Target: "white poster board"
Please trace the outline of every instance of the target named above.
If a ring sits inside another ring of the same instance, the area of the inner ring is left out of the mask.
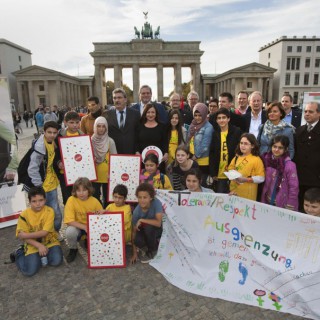
[[[80,177],[85,177],[94,182],[97,178],[90,136],[88,135],[80,135],[82,136],[68,137],[59,137],[59,143],[61,154],[61,159],[64,165],[64,169],[65,181],[67,186],[73,185],[76,180]]]
[[[139,184],[141,163],[141,157],[138,155],[110,155],[109,168],[109,173],[108,196],[108,201],[113,201],[113,190],[116,185],[121,184],[125,185],[128,189],[128,194],[126,202],[137,202],[135,194],[136,189]]]
[[[106,212],[102,214],[89,213],[87,216],[88,236],[88,268],[116,268],[125,267],[126,263],[125,254],[124,225],[124,212]]]
[[[162,203],[165,211],[162,235],[157,255],[151,263],[169,282],[186,291],[205,296],[237,302],[281,312],[285,312],[312,319],[320,319],[320,218],[271,206],[237,197],[222,194],[200,193],[181,194],[179,199],[178,194],[163,190],[157,190],[157,197]]]
[[[26,209],[25,193],[22,190],[23,185],[16,185],[8,187],[4,186],[0,190],[0,228],[11,226],[17,224],[17,220],[21,212]]]

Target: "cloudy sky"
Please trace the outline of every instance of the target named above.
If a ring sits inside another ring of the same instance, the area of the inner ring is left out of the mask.
[[[320,36],[320,1],[316,0],[209,0],[164,0],[158,1],[142,0],[1,0],[0,37],[18,44],[32,51],[32,63],[72,75],[94,75],[93,60],[89,53],[93,51],[93,42],[126,42],[134,38],[133,26],[137,26],[139,30],[144,22],[143,11],[149,11],[148,20],[154,28],[161,25],[160,36],[165,41],[201,41],[200,49],[206,52],[202,55],[201,73],[220,73],[245,64],[259,61],[258,51],[260,47],[284,35],[291,36]],[[140,73],[141,83],[149,83],[153,88],[156,95],[156,69],[142,69]],[[173,89],[173,69],[165,69],[165,95]],[[124,70],[124,83],[132,87],[131,70]],[[190,81],[190,69],[183,69],[183,81]],[[113,81],[113,72],[107,68],[106,78]]]

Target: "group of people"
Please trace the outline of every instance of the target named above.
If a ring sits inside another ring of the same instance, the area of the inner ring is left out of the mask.
[[[305,192],[310,189],[311,196],[307,196],[310,206],[320,206],[320,198],[319,139],[320,104],[312,101],[306,105],[304,117],[308,124],[301,126],[301,114],[296,114],[292,108],[292,97],[286,93],[280,102],[273,102],[262,110],[262,94],[254,91],[250,96],[242,90],[238,95],[239,107],[234,110],[232,94],[225,92],[219,95],[217,109],[213,103],[210,112],[206,104],[199,102],[199,95],[192,90],[188,96],[188,108],[181,108],[179,94],[174,93],[169,97],[171,109],[167,112],[161,104],[151,102],[152,92],[150,87],[145,85],[140,88],[140,102],[128,108],[125,90],[117,87],[113,92],[114,107],[106,111],[102,109],[97,97],[89,97],[87,105],[89,113],[80,119],[78,112],[71,111],[64,114],[64,128],[60,129],[57,122],[50,120],[44,123],[43,134],[33,142],[25,190],[29,192],[30,207],[18,218],[17,237],[24,241],[25,245],[14,252],[11,257],[24,275],[33,275],[39,270],[42,256],[47,256],[50,265],[59,265],[62,261],[62,251],[57,249],[50,255],[51,247],[59,246],[60,230],[63,218],[67,227],[65,235],[70,249],[67,258],[68,263],[74,261],[77,255],[77,242],[87,237],[86,212],[124,211],[126,242],[130,242],[133,248],[132,263],[138,261],[147,262],[154,256],[161,235],[162,207],[160,201],[156,199],[154,189],[185,190],[192,192],[210,192],[225,193],[263,202],[275,206],[303,212]],[[162,158],[154,154],[149,154],[143,159],[139,185],[136,190],[138,204],[134,209],[124,203],[128,192],[124,185],[118,185],[113,191],[113,203],[107,203],[107,187],[109,176],[109,154],[142,154],[143,149],[153,145],[162,151]],[[90,135],[98,180],[92,182],[81,176],[71,187],[65,184],[63,163],[58,145],[58,136],[72,137],[84,134]],[[63,199],[64,216],[59,208],[57,188],[60,184]],[[50,211],[46,219],[36,219],[44,214],[43,210]]]

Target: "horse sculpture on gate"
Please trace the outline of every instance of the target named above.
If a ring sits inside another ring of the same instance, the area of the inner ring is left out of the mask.
[[[140,33],[136,27],[134,26],[135,33],[136,39],[140,39]]]
[[[154,35],[155,39],[159,39],[160,33],[160,26],[158,26],[158,27],[154,33]]]

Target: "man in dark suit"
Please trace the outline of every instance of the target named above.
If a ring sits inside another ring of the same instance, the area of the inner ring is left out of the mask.
[[[258,137],[260,124],[264,124],[266,122],[267,118],[265,110],[262,110],[262,96],[260,92],[256,91],[250,95],[249,99],[249,103],[251,108],[251,112],[246,113],[243,117],[244,117],[246,125],[245,132],[247,132],[251,133],[255,135],[255,137]]]
[[[147,103],[151,102],[152,95],[152,91],[151,87],[147,85],[144,85],[140,88],[139,95],[140,102],[135,104],[131,108],[136,110],[142,115],[144,107]],[[155,104],[155,105],[159,113],[160,122],[164,123],[162,124],[167,124],[168,116],[167,112],[162,104],[158,103]]]
[[[233,103],[232,105],[233,100],[233,96],[228,92],[224,92],[219,95],[219,108],[223,108],[221,107],[227,108],[230,112],[230,124],[231,124],[239,128],[244,132],[246,127],[245,126],[245,121],[243,117],[239,115],[234,113],[232,109]],[[209,118],[209,122],[212,124],[215,129],[218,129],[218,125],[216,121],[215,122],[215,117],[213,113]]]
[[[121,88],[117,88],[113,90],[113,98],[115,109],[104,112],[102,116],[106,117],[108,124],[108,131],[109,135],[115,142],[118,154],[136,154],[138,150],[138,129],[140,118],[140,114],[135,110],[126,106],[127,102],[126,92]]]
[[[293,99],[291,95],[286,93],[282,96],[281,103],[286,113],[286,115],[284,119],[283,120],[291,124],[296,128],[300,127],[301,125],[302,112],[298,109],[296,109],[292,108],[293,104]]]
[[[303,198],[305,191],[312,187],[320,188],[320,121],[319,123],[320,115],[320,104],[317,102],[309,102],[306,106],[304,112],[304,119],[306,120],[306,124],[300,127],[296,130],[295,141],[295,155],[294,160],[297,166],[297,170],[299,181],[299,210],[303,213]]]
[[[180,105],[181,99],[180,94],[173,92],[169,98],[169,102],[171,110],[178,110],[183,118],[184,124],[190,125],[193,119],[193,116],[191,111],[188,111],[184,109],[180,109]]]

